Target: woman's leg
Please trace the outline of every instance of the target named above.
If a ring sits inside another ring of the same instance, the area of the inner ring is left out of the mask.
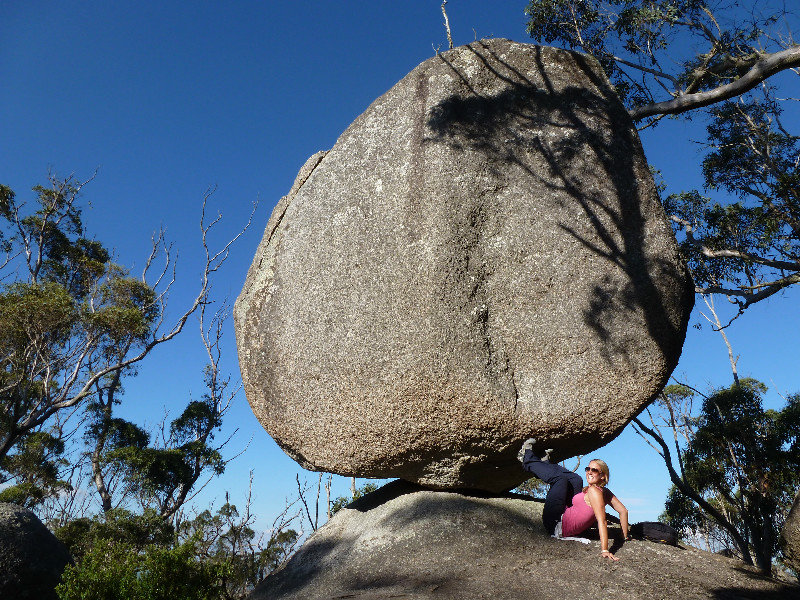
[[[540,458],[534,454],[533,450],[529,449],[524,453],[523,468],[531,473],[546,483],[550,484],[550,488],[546,497],[543,512],[543,522],[548,534],[552,535],[558,522],[575,494],[582,489],[583,480],[580,476],[558,464],[554,464],[547,462],[542,462]]]

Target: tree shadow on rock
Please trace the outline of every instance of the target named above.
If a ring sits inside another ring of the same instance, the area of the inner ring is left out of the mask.
[[[483,63],[487,71],[502,82],[502,90],[492,96],[480,92],[446,54],[438,56],[460,80],[462,91],[439,102],[430,112],[427,123],[430,134],[426,142],[446,142],[453,150],[483,153],[494,175],[502,179],[510,169],[517,169],[530,180],[532,188],[552,191],[536,201],[564,206],[583,215],[582,222],[560,222],[559,227],[591,251],[614,265],[624,276],[624,286],[606,278],[595,285],[584,318],[602,344],[604,358],[612,365],[620,359],[633,367],[626,343],[613,339],[613,328],[624,325],[635,313],[642,313],[649,334],[674,369],[685,334],[686,323],[694,298],[692,284],[672,261],[650,256],[645,251],[645,220],[639,198],[654,193],[652,189],[641,189],[641,185],[653,186],[641,175],[646,165],[636,164],[642,148],[629,117],[607,80],[596,72],[588,57],[577,53],[565,53],[549,59],[561,61],[563,67],[581,73],[594,85],[594,89],[577,86],[556,88],[548,74],[541,48],[536,47],[537,72],[525,74],[495,53],[485,42],[476,42],[466,47]],[[662,289],[684,289],[684,322],[676,323],[672,319],[656,280],[662,281]],[[614,193],[611,199],[594,185],[599,180],[609,181]],[[585,224],[591,224],[591,235],[587,235]]]

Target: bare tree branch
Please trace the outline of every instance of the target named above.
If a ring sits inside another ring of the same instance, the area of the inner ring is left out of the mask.
[[[446,8],[447,0],[443,0],[441,7],[441,11],[443,15],[444,19],[444,24],[446,29],[448,44],[448,49],[453,49],[453,44],[448,16],[446,12]]]
[[[712,505],[700,494],[679,476],[674,468],[669,447],[661,436],[654,430],[648,427],[637,417],[632,420],[639,428],[650,436],[658,445],[662,449],[659,453],[663,458],[672,482],[681,492],[700,506],[702,510],[712,517],[729,534],[741,551],[746,564],[752,565],[753,561],[749,551],[749,546],[739,533],[735,526],[728,521],[723,514]]]
[[[770,77],[781,71],[800,66],[800,46],[796,46],[765,56],[756,62],[745,75],[732,82],[707,91],[685,94],[668,101],[659,102],[631,109],[629,113],[634,120],[639,120],[651,116],[662,114],[678,114],[736,97],[752,89]]]

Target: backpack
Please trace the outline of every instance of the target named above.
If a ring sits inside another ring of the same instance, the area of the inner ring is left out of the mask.
[[[678,532],[673,528],[666,524],[658,522],[640,522],[631,526],[630,531],[631,535],[635,538],[640,539],[677,546],[678,538]]]

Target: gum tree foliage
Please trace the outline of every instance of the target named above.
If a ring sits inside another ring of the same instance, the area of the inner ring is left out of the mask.
[[[60,600],[106,600],[110,598],[124,598],[128,600],[215,600],[226,598],[224,584],[228,566],[201,562],[196,556],[195,543],[191,540],[174,547],[147,546],[142,552],[137,552],[128,544],[106,540],[97,540],[83,557],[79,565],[68,565],[62,575],[62,582],[55,588]]]
[[[182,415],[172,423],[169,453],[146,452],[146,433],[112,417],[111,410],[121,390],[121,378],[134,373],[135,367],[158,346],[180,334],[188,318],[209,303],[210,277],[223,265],[230,247],[249,225],[215,253],[209,250],[207,236],[219,219],[206,223],[205,205],[213,190],[208,191],[203,200],[200,224],[205,261],[198,293],[170,328],[164,325],[166,297],[175,279],[170,249],[160,232],[152,238],[152,249],[138,278],[112,260],[111,253],[98,241],[90,237],[83,226],[80,195],[87,182],[50,174],[47,184],[34,186],[32,202],[19,202],[11,189],[0,184],[0,276],[0,483],[14,483],[2,493],[7,497],[31,506],[68,485],[59,478],[66,424],[71,415],[84,416],[87,408],[91,418],[89,437],[108,439],[113,448],[138,448],[143,451],[127,462],[162,480],[140,481],[139,486],[161,499],[160,513],[172,515],[196,480],[198,461],[205,461],[199,470],[220,465],[218,449],[203,447],[219,426],[219,396],[190,403]],[[214,385],[221,383],[216,372],[210,378]],[[102,497],[104,510],[112,508]],[[101,483],[94,468],[95,484]],[[205,429],[198,440],[197,428]]]
[[[535,498],[541,498],[545,497],[549,488],[548,484],[547,484],[535,477],[525,481],[516,487],[512,492],[531,496]]]
[[[686,535],[704,538],[709,547],[726,547],[748,564],[754,564],[766,573],[770,571],[773,558],[780,558],[779,534],[800,483],[800,393],[790,396],[782,410],[764,410],[762,400],[767,387],[757,380],[746,378],[703,398],[699,416],[692,417],[692,402],[700,393],[684,385],[671,385],[665,389],[658,402],[665,418],[659,422],[650,408],[651,426],[645,425],[640,418],[633,419],[638,428],[656,442],[656,448],[666,462],[673,485],[666,502],[663,518]],[[672,443],[668,443],[661,430],[671,433]]]
[[[182,523],[180,529],[181,537],[197,540],[197,555],[205,562],[227,566],[228,573],[225,583],[228,598],[244,598],[257,585],[287,560],[300,540],[300,533],[289,527],[277,527],[265,540],[252,529],[252,516],[249,511],[249,502],[242,515],[234,504],[226,503],[214,514],[209,510],[202,511],[195,519]]]
[[[663,203],[678,233],[682,232],[681,247],[688,260],[699,293],[724,294],[737,305],[737,316],[754,303],[761,301],[800,281],[800,149],[799,138],[787,132],[780,120],[781,106],[768,96],[764,98],[721,103],[710,111],[710,123],[707,128],[710,149],[702,163],[706,189],[728,192],[733,201],[722,204],[695,190],[668,196]]]
[[[74,561],[64,572],[56,593],[64,600],[79,599],[83,600],[115,598],[218,598],[223,574],[216,566],[208,567],[196,559],[194,542],[186,543],[176,541],[174,527],[150,509],[139,514],[123,509],[114,509],[93,518],[81,517],[73,519],[54,530],[55,536],[66,545]]]
[[[790,30],[781,29],[797,17],[783,2],[753,0],[745,3],[727,0],[531,0],[526,9],[528,33],[536,40],[590,53],[600,61],[635,121],[686,112],[740,96],[779,72],[800,67],[800,47],[792,41]]]
[[[798,99],[778,100],[780,88],[800,73],[800,46],[791,38],[800,18],[797,6],[778,0],[753,0],[746,2],[716,0],[531,0],[526,8],[528,33],[537,41],[591,53],[599,59],[634,120],[646,129],[668,115],[700,116],[707,120],[707,154],[702,163],[706,191],[726,192],[733,200],[713,201],[696,189],[672,195],[664,202],[695,278],[698,293],[721,293],[737,306],[736,317],[753,304],[800,281],[800,209],[797,168],[800,157],[796,136],[785,128],[781,118],[784,104]]]
[[[75,561],[79,564],[82,559],[94,546],[117,542],[123,543],[134,552],[142,552],[149,546],[169,547],[175,540],[175,527],[163,519],[154,510],[146,510],[138,514],[122,508],[116,508],[106,513],[93,517],[80,517],[72,519],[63,525],[54,529],[55,536],[66,545]]]
[[[0,491],[0,502],[10,502],[28,508],[34,508],[49,496],[55,495],[62,491],[70,489],[70,484],[61,477],[61,470],[67,466],[67,461],[63,457],[65,445],[63,440],[47,432],[37,431],[22,438],[15,453],[6,457],[2,464],[6,477],[13,479],[16,483]]]
[[[14,465],[25,461],[25,453],[47,445],[53,450],[59,450],[55,436],[44,428],[55,415],[73,409],[90,396],[92,387],[105,376],[139,360],[164,339],[154,336],[162,308],[159,295],[145,280],[131,277],[123,267],[112,262],[110,254],[101,243],[86,237],[77,200],[83,184],[71,178],[60,180],[52,175],[48,186],[34,186],[35,201],[32,208],[17,202],[13,190],[0,185],[0,233],[6,257],[2,265],[0,292],[0,465],[7,480],[12,474],[21,475]],[[38,495],[44,489],[40,486],[31,494]]]
[[[340,496],[336,498],[331,502],[329,510],[329,518],[335,514],[340,510],[356,500],[364,496],[377,490],[379,487],[376,483],[367,481],[361,486],[354,489],[351,496]]]
[[[201,477],[222,474],[229,459],[223,458],[221,450],[227,442],[214,443],[238,387],[228,394],[230,379],[220,376],[219,367],[222,326],[227,314],[224,308],[214,316],[208,330],[204,328],[205,305],[200,310],[201,333],[209,361],[204,370],[205,393],[198,399],[190,400],[182,412],[167,425],[163,423],[157,436],[153,436],[135,423],[113,416],[114,407],[121,401],[117,398],[121,391],[119,376],[115,375],[107,386],[98,386],[97,393],[87,407],[90,420],[85,437],[91,448],[91,460],[93,481],[100,497],[103,511],[107,512],[117,505],[135,498],[143,507],[150,508],[165,519],[179,518],[179,510],[192,496]]]
[[[220,412],[206,394],[201,400],[190,401],[181,414],[169,424],[162,447],[151,445],[151,434],[132,422],[110,416],[110,411],[105,412],[107,405],[94,404],[89,407],[92,421],[87,431],[87,438],[94,446],[92,453],[93,477],[104,512],[113,508],[111,483],[119,482],[117,503],[136,495],[143,505],[154,508],[159,515],[165,518],[173,517],[187,499],[198,479],[207,471],[217,476],[223,472],[226,464],[218,448],[210,444],[222,423]]]

